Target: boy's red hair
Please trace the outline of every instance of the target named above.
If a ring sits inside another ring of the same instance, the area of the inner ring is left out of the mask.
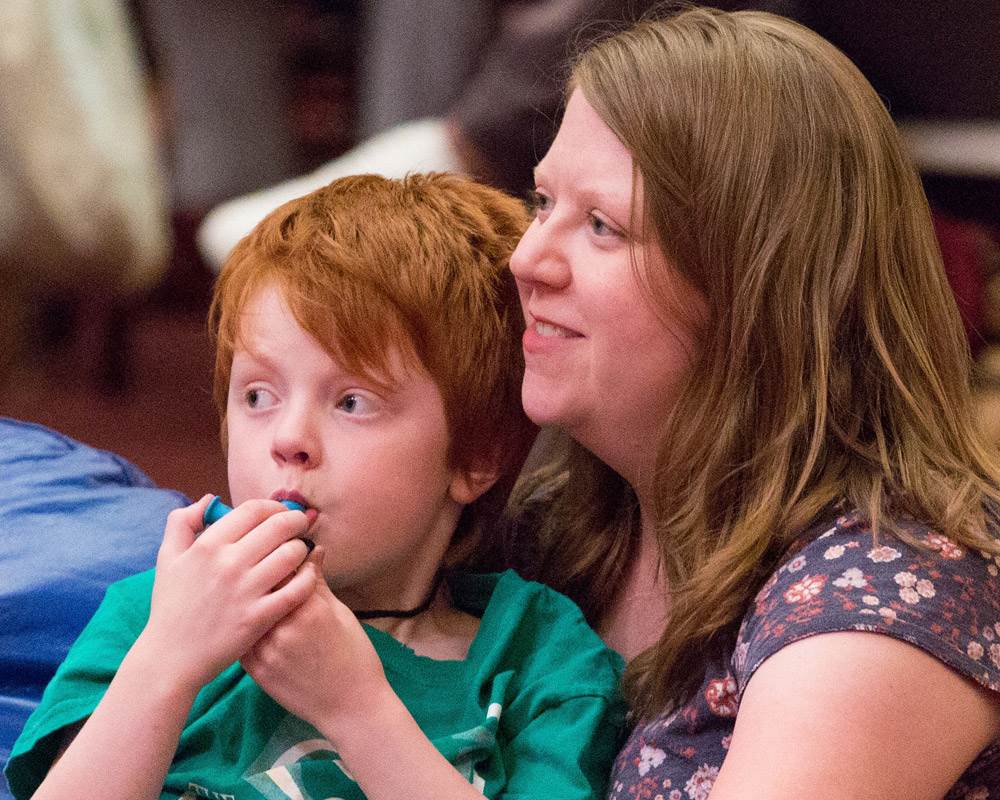
[[[454,174],[414,174],[398,181],[370,175],[346,177],[277,208],[234,248],[216,283],[209,319],[217,344],[214,383],[214,399],[224,420],[233,354],[240,336],[240,313],[252,294],[268,283],[279,286],[296,321],[345,367],[379,379],[389,377],[389,355],[394,349],[429,373],[441,393],[450,435],[448,466],[469,471],[499,466],[500,480],[472,506],[492,518],[503,506],[537,431],[521,410],[520,392],[523,370],[521,340],[524,324],[508,259],[529,221],[522,203],[500,192]],[[468,531],[481,525],[462,524],[448,556],[452,563],[468,554],[474,542]]]

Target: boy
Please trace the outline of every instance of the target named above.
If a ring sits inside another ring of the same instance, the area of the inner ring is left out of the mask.
[[[414,176],[398,182],[365,175],[341,180],[273,211],[233,252],[216,286],[210,318],[218,341],[215,387],[227,449],[230,492],[237,509],[203,531],[201,519],[210,497],[170,515],[155,570],[115,584],[55,677],[15,746],[6,774],[16,797],[41,797],[326,798],[534,796],[575,798],[600,796],[620,731],[621,711],[616,689],[621,660],[604,647],[569,600],[514,575],[482,576],[455,572],[502,505],[535,433],[519,405],[522,319],[506,262],[527,221],[519,203],[498,192],[450,175]],[[295,500],[308,511],[285,510],[278,500]]]

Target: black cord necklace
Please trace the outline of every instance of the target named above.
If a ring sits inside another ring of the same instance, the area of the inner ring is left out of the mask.
[[[378,609],[368,610],[358,610],[353,612],[357,619],[364,620],[379,618],[399,618],[403,619],[415,617],[428,609],[431,605],[441,584],[443,576],[440,570],[436,576],[428,594],[423,602],[415,608],[404,610],[382,610]]]

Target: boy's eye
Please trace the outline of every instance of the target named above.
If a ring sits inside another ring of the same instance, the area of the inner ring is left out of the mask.
[[[253,409],[267,408],[275,403],[275,397],[271,392],[265,389],[259,388],[250,388],[244,394],[244,398],[247,406]]]
[[[375,404],[372,399],[360,393],[352,392],[343,396],[337,403],[337,408],[349,414],[356,415],[366,415],[374,412],[375,408]]]

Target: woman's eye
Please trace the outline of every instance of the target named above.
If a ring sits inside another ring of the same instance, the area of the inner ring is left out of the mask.
[[[253,409],[265,408],[273,405],[276,399],[274,395],[268,390],[260,388],[250,388],[244,394],[244,398],[247,406]]]
[[[593,233],[598,236],[621,236],[620,232],[592,212],[589,216],[589,225]]]
[[[337,402],[337,408],[349,414],[356,415],[366,415],[372,413],[375,409],[375,404],[370,398],[358,393],[347,393]]]
[[[537,190],[529,190],[527,197],[527,204],[530,211],[534,216],[549,210],[552,202],[550,198]]]

